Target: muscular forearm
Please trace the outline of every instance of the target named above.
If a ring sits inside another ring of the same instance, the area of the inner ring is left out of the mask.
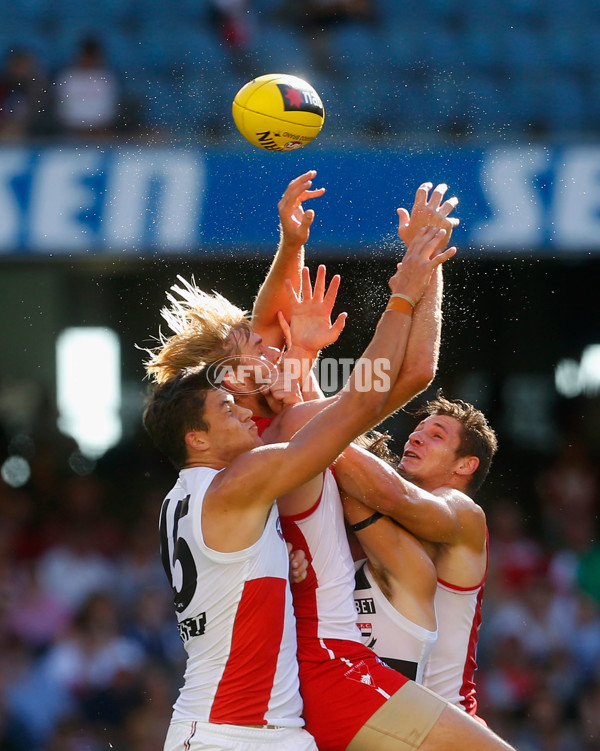
[[[428,385],[436,373],[439,356],[441,333],[442,311],[443,279],[442,267],[438,267],[434,272],[424,294],[415,311],[405,357],[398,381],[407,376],[419,376]]]
[[[303,211],[302,202],[321,196],[325,192],[324,188],[312,189],[312,181],[317,171],[310,170],[291,181],[278,204],[280,223],[280,240],[276,254],[266,278],[258,292],[253,309],[253,317],[254,327],[270,346],[282,346],[283,337],[279,329],[277,313],[281,310],[288,321],[290,305],[285,286],[285,280],[290,279],[295,290],[299,290],[301,283],[301,270],[304,264],[304,247],[308,240],[314,215],[314,210]]]
[[[284,240],[282,235],[274,258],[270,268],[258,292],[253,305],[252,318],[253,329],[261,336],[267,345],[281,347],[283,343],[283,336],[278,321],[278,312],[282,311],[285,318],[289,320],[290,301],[286,290],[285,280],[290,279],[295,290],[299,290],[301,285],[301,271],[304,264],[304,245]]]
[[[355,365],[347,383],[342,391],[352,392],[364,397],[368,394],[371,401],[378,397],[380,415],[388,396],[389,392],[395,383],[403,363],[411,327],[411,317],[405,313],[389,310],[383,314],[377,326],[375,335],[368,346]],[[367,393],[365,386],[370,387]]]
[[[458,489],[446,487],[429,492],[404,478],[387,463],[352,443],[344,451],[335,462],[336,481],[343,492],[372,509],[390,517],[423,542],[452,545],[463,544],[480,551],[485,546],[486,532],[486,523],[484,510]]]
[[[286,450],[289,460],[284,460],[285,474],[284,481],[290,489],[297,486],[316,474],[323,466],[328,466],[353,439],[363,431],[365,425],[371,422],[381,408],[389,382],[393,383],[401,366],[410,327],[410,316],[396,311],[383,313],[374,336],[361,359],[371,363],[378,359],[385,360],[389,380],[388,385],[382,380],[381,389],[374,389],[371,383],[368,391],[363,387],[365,370],[362,375],[356,373],[360,366],[356,366],[347,383],[335,399],[327,401],[327,406],[316,414],[294,434]],[[271,477],[273,484],[281,482],[281,477]],[[277,496],[288,491],[279,487]]]
[[[438,267],[434,272],[422,298],[416,307],[401,369],[398,377],[388,396],[378,420],[380,422],[395,412],[428,387],[435,376],[438,364],[441,334],[443,281],[442,268]]]

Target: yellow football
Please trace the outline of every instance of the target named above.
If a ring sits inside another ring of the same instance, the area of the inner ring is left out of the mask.
[[[258,147],[270,151],[291,151],[302,147],[311,142],[319,133],[323,125],[325,116],[323,104],[315,89],[307,82],[295,76],[283,74],[266,74],[258,77],[245,84],[235,96],[232,107],[234,121],[239,131],[249,142]]]

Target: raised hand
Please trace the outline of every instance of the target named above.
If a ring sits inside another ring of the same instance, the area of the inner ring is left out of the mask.
[[[434,269],[456,254],[456,247],[447,248],[444,252],[438,249],[445,244],[446,230],[434,227],[422,227],[409,245],[402,261],[398,263],[396,273],[390,278],[389,285],[392,293],[399,293],[410,298],[413,304],[418,303],[428,283]]]
[[[310,170],[291,181],[288,186],[278,204],[282,243],[287,244],[301,246],[307,243],[310,231],[310,227],[314,219],[315,213],[312,209],[304,211],[302,202],[323,195],[326,188],[311,189],[312,181],[317,174],[315,170]]]
[[[345,325],[347,313],[340,313],[332,325],[331,316],[340,283],[340,275],[332,276],[329,286],[326,290],[326,269],[324,265],[320,265],[317,271],[314,288],[312,288],[309,269],[305,266],[302,271],[302,287],[299,297],[296,293],[290,281],[286,279],[286,287],[290,303],[290,318],[289,329],[287,333],[285,319],[280,315],[280,322],[288,340],[294,348],[298,348],[308,352],[317,353],[323,348],[336,341]]]
[[[398,235],[407,247],[412,241],[420,229],[427,227],[434,227],[446,230],[446,234],[441,240],[441,245],[437,248],[439,252],[445,245],[449,243],[452,231],[461,222],[458,218],[449,216],[459,202],[457,197],[452,197],[446,200],[443,199],[448,188],[447,184],[440,184],[428,195],[434,184],[427,182],[420,185],[416,192],[414,204],[410,214],[405,208],[398,208],[397,212],[399,219]]]

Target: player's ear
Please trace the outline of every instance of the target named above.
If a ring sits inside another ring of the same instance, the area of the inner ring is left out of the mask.
[[[233,369],[227,369],[223,376],[222,385],[228,392],[234,395],[246,393],[243,380],[239,376]]]
[[[459,459],[455,467],[455,473],[464,476],[473,475],[479,466],[480,462],[479,458],[475,456],[464,456]]]
[[[185,435],[185,441],[188,452],[198,453],[199,452],[204,452],[208,450],[210,446],[210,444],[207,431],[197,430],[187,431]]]

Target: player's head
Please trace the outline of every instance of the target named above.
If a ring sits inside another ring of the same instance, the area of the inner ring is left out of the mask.
[[[207,430],[208,426],[204,415],[207,393],[215,388],[207,378],[206,368],[199,368],[180,375],[155,386],[151,391],[143,415],[143,424],[155,445],[177,468],[181,468],[187,461],[188,453],[185,436],[190,430]]]
[[[472,405],[462,400],[448,400],[439,393],[436,398],[428,402],[416,412],[424,418],[409,435],[398,469],[407,478],[428,489],[450,485],[472,495],[481,487],[489,471],[493,457],[497,449],[497,437],[483,413]]]
[[[163,308],[161,314],[172,332],[171,336],[159,335],[159,346],[147,351],[151,358],[145,363],[146,373],[158,383],[163,383],[185,370],[203,364],[211,364],[225,357],[234,357],[240,353],[240,348],[251,336],[250,321],[245,312],[217,293],[208,294],[199,289],[192,278],[191,283],[178,276],[183,286],[174,285],[172,289],[178,296],[167,294],[170,305]]]
[[[166,455],[176,468],[180,469],[188,464],[210,464],[217,461],[224,466],[236,456],[262,443],[251,417],[251,411],[235,404],[232,395],[213,385],[215,376],[210,367],[200,367],[179,374],[165,383],[156,385],[151,393],[143,415],[144,426],[158,449]]]

